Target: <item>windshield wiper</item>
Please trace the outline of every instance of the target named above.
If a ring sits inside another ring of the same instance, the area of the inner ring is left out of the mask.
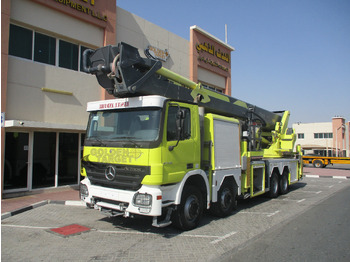
[[[92,136],[88,138],[92,138],[98,142],[100,143],[97,145],[101,146],[105,146],[107,145],[103,142],[102,142],[101,138],[100,140],[97,136]]]
[[[133,139],[137,138],[133,136],[125,136],[121,137],[117,137],[119,138],[128,140],[126,141],[130,143],[125,143],[124,142],[123,147],[130,147],[130,144],[136,147],[141,147],[140,145],[136,143]]]

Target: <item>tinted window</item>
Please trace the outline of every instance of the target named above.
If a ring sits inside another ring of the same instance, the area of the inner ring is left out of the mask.
[[[60,40],[59,43],[59,66],[65,68],[69,69],[78,70],[78,45],[73,44],[62,40]]]
[[[35,33],[34,57],[34,61],[36,61],[48,64],[55,65],[56,44],[56,39],[52,37],[38,33]]]
[[[12,55],[28,59],[32,59],[32,31],[12,24],[10,26],[9,47],[9,54]]]

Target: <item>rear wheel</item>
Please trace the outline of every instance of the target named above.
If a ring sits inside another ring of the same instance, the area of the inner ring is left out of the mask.
[[[321,168],[325,166],[324,165],[321,160],[316,160],[313,162],[313,166],[317,168]]]
[[[234,208],[235,210],[237,206],[236,194],[237,196],[237,189],[234,189],[230,183],[228,182],[224,182],[218,192],[218,198],[216,203],[213,203],[212,208],[212,213],[217,216],[221,217],[225,217],[231,214]]]
[[[270,186],[269,197],[272,198],[276,198],[278,196],[279,188],[279,182],[277,173],[274,172],[271,176],[270,179]]]
[[[279,190],[280,194],[283,194],[281,195],[288,193],[288,173],[286,172],[285,171],[281,177],[280,176],[279,183]]]
[[[203,213],[203,198],[201,193],[197,187],[191,186],[185,186],[182,193],[181,202],[177,207],[176,211],[174,213],[172,221],[177,228],[184,230],[190,230],[195,228],[198,226]]]

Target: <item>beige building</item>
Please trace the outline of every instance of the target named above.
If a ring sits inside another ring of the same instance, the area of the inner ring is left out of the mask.
[[[1,112],[2,116],[1,141],[1,165],[2,193],[23,192],[44,188],[78,184],[80,180],[80,159],[83,146],[87,119],[86,104],[90,101],[112,98],[98,84],[95,77],[82,72],[81,59],[83,51],[88,48],[93,49],[110,44],[115,44],[122,41],[137,47],[143,55],[144,50],[150,50],[162,61],[164,66],[194,81],[199,81],[208,87],[227,94],[231,94],[231,54],[233,48],[197,26],[189,28],[190,41],[182,38],[127,11],[117,7],[114,0],[97,1],[91,0],[50,1],[44,0],[13,0],[1,2],[2,32]]]
[[[345,156],[349,157],[350,148],[349,145],[350,137],[349,128],[350,122],[346,123],[344,118],[340,117],[333,117],[332,122],[310,123],[296,123],[292,125],[297,135],[296,145],[300,144],[303,150],[304,154],[313,154],[325,156]]]

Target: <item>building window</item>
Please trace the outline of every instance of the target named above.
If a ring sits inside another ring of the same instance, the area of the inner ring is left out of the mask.
[[[223,93],[223,89],[208,85],[209,84],[202,84],[202,87],[206,89],[207,89],[221,93]]]
[[[332,139],[333,137],[333,133],[324,133],[324,138],[327,138]]]
[[[298,134],[298,139],[304,139],[304,133],[298,133],[297,136]]]
[[[83,71],[82,58],[83,53],[88,47],[75,44],[59,39],[28,29],[12,24],[10,24],[9,50],[9,54],[18,57],[29,59],[33,61],[53,65],[77,71]],[[58,49],[58,59],[56,57],[56,50]],[[58,40],[58,48],[56,46]]]
[[[32,44],[33,34],[32,30],[31,30],[11,24],[10,26],[9,43],[9,54],[15,56],[28,59],[32,59]]]
[[[333,133],[314,133],[314,138],[317,139],[332,139],[333,137]]]
[[[322,139],[323,137],[323,133],[314,133],[314,138],[317,139]]]
[[[34,53],[34,61],[40,62],[48,64],[55,65],[56,45],[56,39],[52,37],[35,32]]]
[[[79,51],[78,45],[74,44],[61,40],[59,42],[59,66],[65,68],[74,70],[78,71],[78,49]]]

